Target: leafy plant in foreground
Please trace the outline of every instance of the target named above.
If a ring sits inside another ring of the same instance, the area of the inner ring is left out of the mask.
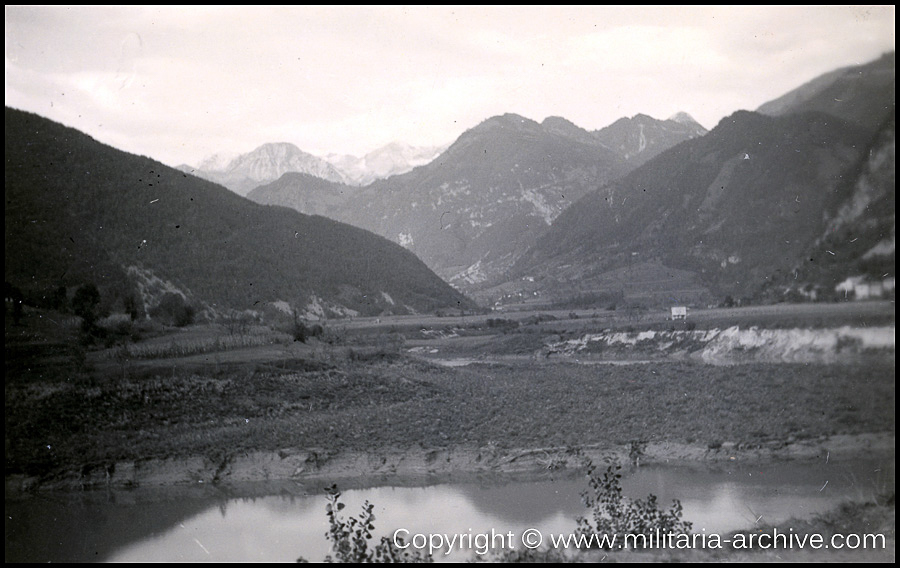
[[[366,500],[359,515],[345,520],[338,513],[346,507],[340,500],[341,494],[335,484],[326,489],[328,501],[326,512],[329,522],[329,529],[326,536],[331,543],[334,556],[327,555],[324,562],[333,563],[371,563],[375,562],[394,563],[407,563],[432,562],[431,556],[402,549],[403,541],[398,537],[396,543],[387,537],[382,537],[378,544],[370,548],[369,543],[373,536],[375,516],[373,512],[374,506]],[[307,562],[301,556],[297,562]]]
[[[615,542],[624,543],[626,535],[644,536],[633,541],[647,545],[660,535],[675,534],[686,534],[691,531],[692,523],[682,520],[682,506],[679,500],[674,500],[671,508],[667,511],[660,510],[656,496],[651,494],[644,500],[633,500],[623,496],[620,480],[622,475],[618,471],[621,467],[617,465],[609,465],[603,474],[598,474],[594,465],[589,463],[587,473],[590,491],[582,493],[582,499],[587,508],[591,510],[590,518],[578,517],[576,530],[579,534],[615,537]]]

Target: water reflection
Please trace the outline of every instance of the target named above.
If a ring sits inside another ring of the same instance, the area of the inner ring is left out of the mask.
[[[184,519],[195,515],[214,506],[215,500],[207,497],[135,503],[127,492],[91,492],[71,494],[40,495],[25,501],[5,501],[6,562],[88,562],[105,560],[124,545],[136,540],[164,535]]]
[[[6,561],[130,561],[185,562],[222,561],[272,562],[293,561],[300,556],[317,562],[329,553],[324,495],[317,491],[313,495],[291,494],[257,497],[235,496],[214,488],[196,489],[181,488],[178,493],[124,492],[106,495],[96,492],[6,503]],[[692,521],[696,531],[721,532],[811,515],[831,509],[845,499],[864,499],[894,485],[894,461],[869,461],[847,463],[783,464],[752,468],[727,468],[717,471],[670,467],[644,467],[623,478],[624,493],[637,498],[655,493],[666,508],[675,497],[682,501],[685,519]],[[573,531],[576,517],[585,513],[579,494],[588,487],[582,477],[552,480],[511,482],[498,480],[417,487],[382,487],[344,491],[345,515],[356,515],[366,499],[375,505],[377,535],[387,535],[397,528],[407,528],[413,533],[455,533],[510,532],[519,535],[527,528],[536,527],[546,534]],[[472,558],[468,551],[456,560]]]

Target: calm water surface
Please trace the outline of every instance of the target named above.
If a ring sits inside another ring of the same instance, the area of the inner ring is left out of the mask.
[[[207,487],[43,495],[31,499],[6,501],[6,561],[103,561],[114,562],[293,561],[300,557],[320,562],[329,551],[324,495],[317,491],[307,495],[300,485],[284,484],[275,495],[248,497],[234,494],[235,490]],[[829,510],[847,499],[865,499],[894,486],[894,461],[863,460],[841,463],[823,461],[812,463],[790,463],[753,467],[737,465],[715,471],[669,466],[644,467],[623,477],[625,494],[640,499],[653,492],[666,509],[674,498],[682,500],[685,519],[694,522],[694,531],[721,532],[806,517]],[[357,515],[366,499],[375,505],[377,535],[387,534],[404,527],[413,533],[512,533],[518,538],[526,528],[538,528],[543,534],[572,532],[576,518],[586,512],[579,495],[588,487],[583,477],[554,479],[515,481],[497,479],[423,486],[397,486],[343,490],[344,515]],[[451,559],[467,560],[475,554],[469,549]]]

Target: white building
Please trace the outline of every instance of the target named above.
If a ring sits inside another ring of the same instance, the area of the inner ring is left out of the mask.
[[[676,319],[686,319],[687,312],[687,308],[683,306],[673,306],[671,309],[671,319],[675,320]]]
[[[895,285],[895,277],[886,278],[880,281],[876,280],[872,281],[862,276],[850,277],[836,286],[835,291],[842,292],[846,295],[853,291],[855,300],[864,300],[872,298],[881,298],[887,293],[893,292]]]

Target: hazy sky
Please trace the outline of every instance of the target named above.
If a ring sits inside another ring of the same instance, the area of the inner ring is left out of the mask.
[[[194,165],[215,152],[247,152],[266,142],[292,142],[306,152],[363,154],[394,140],[420,145],[445,144],[490,116],[511,112],[539,121],[549,116],[562,116],[591,131],[641,112],[662,120],[684,110],[709,129],[738,109],[752,110],[821,74],[845,66],[866,63],[894,49],[895,6],[604,7],[558,6],[531,7],[425,6],[227,7],[6,7],[6,105],[33,112],[82,130],[100,141],[129,152],[146,155],[173,166],[183,163]]]

